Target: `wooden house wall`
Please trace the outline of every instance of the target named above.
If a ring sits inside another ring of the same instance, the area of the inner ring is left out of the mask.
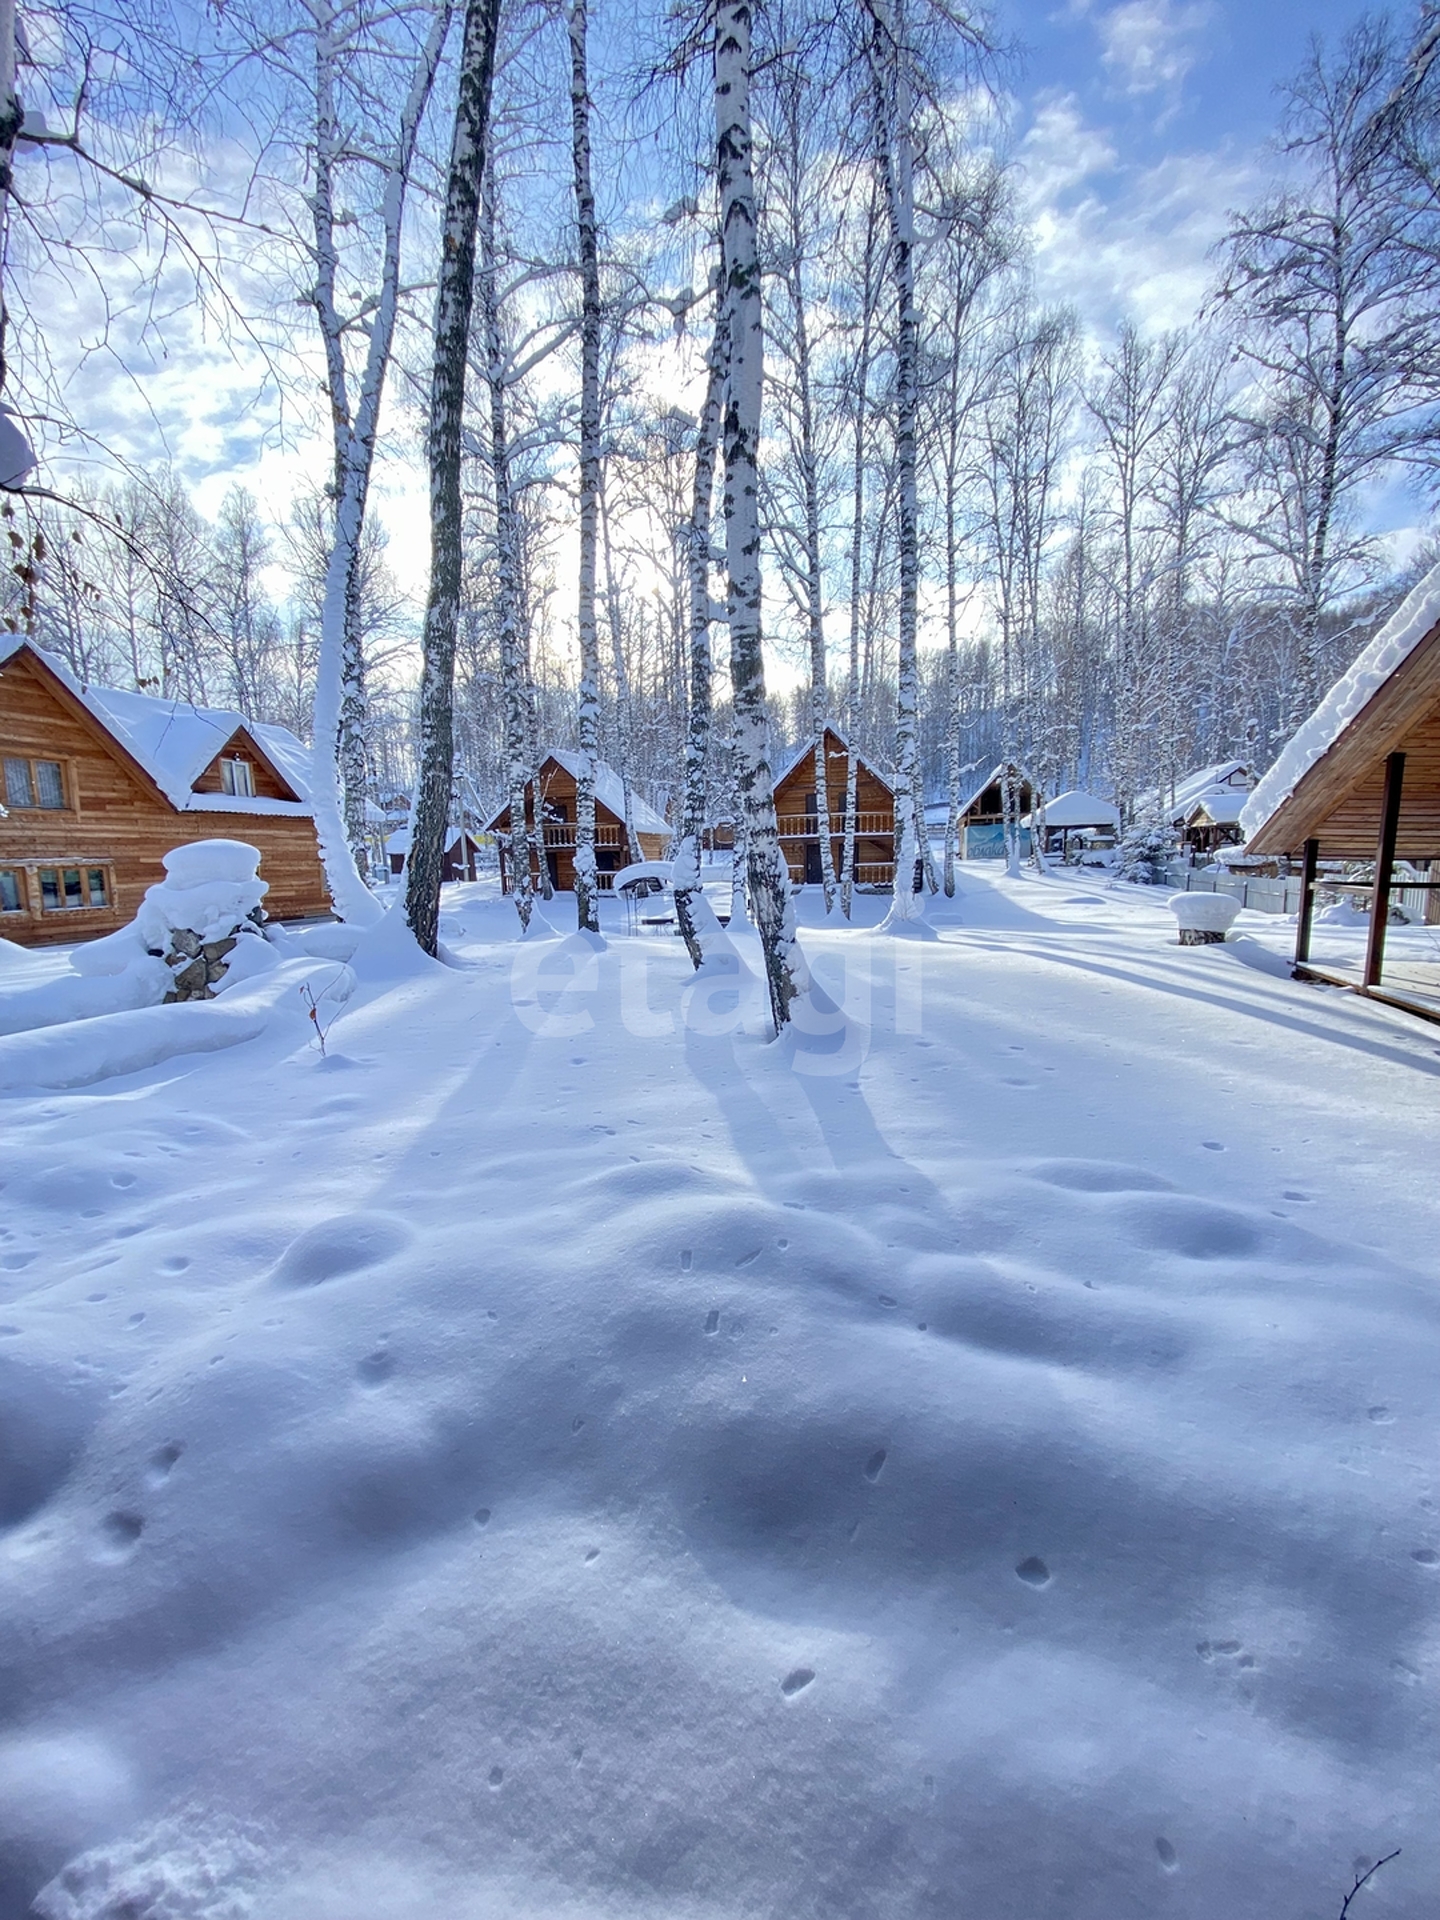
[[[550,864],[552,886],[556,891],[573,892],[575,884],[574,843],[578,798],[576,778],[558,761],[547,758],[539,772],[541,811],[546,817],[546,854]],[[596,804],[596,858],[603,888],[606,875],[638,860],[664,859],[669,837],[654,832],[636,831],[637,849],[629,850],[623,821],[597,797]],[[533,836],[536,824],[535,782],[526,786],[526,824]],[[504,836],[510,832],[511,812],[508,806],[494,820],[493,831]],[[531,884],[540,887],[540,851],[531,840]],[[511,881],[507,848],[501,843],[501,887],[508,893]]]
[[[1003,822],[1004,806],[1001,781],[997,780],[986,787],[983,791],[959,817],[961,825]],[[1022,778],[1019,784],[1019,814],[1024,815],[1033,812],[1034,796],[1030,782]]]
[[[1396,854],[1403,859],[1440,859],[1440,705],[1439,701],[1431,711],[1396,742],[1394,749],[1406,753]],[[1316,831],[1322,858],[1374,859],[1379,834],[1386,760],[1377,755],[1325,816]]]
[[[193,790],[200,793],[220,793],[224,791],[221,770],[221,760],[241,758],[251,765],[255,797],[292,801],[298,798],[294,790],[280,779],[255,744],[242,733],[233,737],[193,783]]]
[[[63,810],[13,809],[0,820],[0,865],[26,871],[30,911],[0,914],[0,935],[23,945],[67,942],[112,931],[132,920],[147,887],[164,880],[163,855],[178,845],[209,838],[234,838],[256,846],[261,854],[260,874],[269,884],[266,911],[281,919],[330,911],[312,820],[225,812],[179,813],[140,770],[106,746],[104,730],[80,706],[56,692],[47,674],[22,651],[0,667],[0,754],[62,762],[68,804]],[[47,866],[107,869],[111,903],[103,908],[73,908],[41,914],[35,870]]]
[[[868,870],[864,877],[884,882],[893,878],[894,848],[894,792],[867,763],[860,759],[857,766],[856,816],[869,830],[856,833],[856,870]],[[818,846],[818,831],[812,835],[799,823],[808,821],[806,800],[818,791],[813,747],[792,767],[775,787],[774,802],[782,849],[793,883],[806,880],[807,846]],[[827,787],[832,833],[832,863],[837,874],[843,864],[845,803],[848,751],[837,734],[825,733]]]

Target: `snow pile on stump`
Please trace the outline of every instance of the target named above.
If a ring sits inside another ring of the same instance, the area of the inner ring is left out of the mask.
[[[1223,942],[1241,909],[1241,902],[1233,896],[1219,893],[1177,893],[1166,903],[1177,919],[1180,945],[1195,945]]]

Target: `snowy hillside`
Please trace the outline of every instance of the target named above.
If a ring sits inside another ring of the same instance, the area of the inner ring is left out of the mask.
[[[1181,950],[1161,895],[1034,878],[1008,884],[970,870],[932,945],[809,927],[804,948],[850,1021],[778,1047],[733,1027],[733,989],[692,979],[678,939],[614,936],[599,955],[558,934],[517,942],[512,909],[473,887],[447,893],[447,969],[370,935],[322,1056],[297,1018],[66,1093],[46,1082],[48,1032],[12,1039],[0,1232],[0,1686],[0,1919],[82,1920],[741,1920],[1333,1920],[1356,1873],[1400,1846],[1355,1905],[1370,1916],[1433,1916],[1440,1861],[1434,1806],[1440,1569],[1436,1128],[1440,1033],[1347,996],[1297,985],[1257,939]]]

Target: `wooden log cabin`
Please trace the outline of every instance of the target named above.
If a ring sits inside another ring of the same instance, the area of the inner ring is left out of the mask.
[[[1440,1021],[1440,963],[1422,957],[1387,967],[1387,930],[1397,894],[1418,903],[1428,923],[1440,922],[1440,571],[1438,566],[1420,583],[1299,730],[1249,797],[1242,815],[1248,856],[1282,855],[1302,862],[1302,891],[1294,959],[1297,976],[1330,980]],[[1367,894],[1372,905],[1363,961],[1351,966],[1311,964],[1316,892],[1343,872],[1347,894]]]
[[[773,788],[778,831],[792,882],[799,884],[820,884],[822,877],[821,840],[814,741],[803,745],[782,769]],[[891,785],[866,761],[857,754],[855,885],[887,887],[893,886],[895,857],[894,793]],[[850,748],[839,732],[828,726],[822,734],[833,869],[838,878],[843,868],[845,833],[845,804]]]
[[[164,879],[163,855],[178,845],[212,837],[242,840],[260,849],[266,912],[280,920],[330,912],[309,798],[309,751],[285,728],[249,724],[239,714],[81,684],[62,663],[22,635],[0,638],[0,757],[3,761],[0,824],[0,936],[22,945],[69,942],[109,932],[133,919],[146,888]]]
[[[1005,762],[997,765],[960,805],[957,818],[958,854],[963,859],[1004,859],[1006,853],[1004,835],[1004,782],[1007,770]],[[1017,822],[1034,812],[1036,796],[1032,782],[1023,769],[1011,763],[1008,771],[1017,784]],[[1020,831],[1022,854],[1030,851],[1030,829],[1022,824]]]
[[[542,851],[553,891],[574,891],[578,779],[581,768],[580,755],[556,749],[548,752],[526,789],[526,828],[529,835],[532,885],[539,888]],[[596,801],[595,853],[599,888],[609,890],[613,874],[636,861],[664,859],[671,836],[670,826],[639,796],[631,792],[630,811],[636,845],[632,845],[625,825],[625,795],[620,777],[604,762],[597,762],[595,783]],[[512,883],[510,859],[511,808],[507,802],[487,823],[484,830],[499,837],[502,890],[509,893]]]

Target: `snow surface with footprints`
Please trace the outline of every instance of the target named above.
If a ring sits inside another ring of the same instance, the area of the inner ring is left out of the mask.
[[[1275,973],[1258,947],[1178,949],[1164,903],[1050,879],[1006,883],[970,872],[928,946],[813,926],[803,935],[820,979],[869,1005],[870,1026],[830,1074],[752,1036],[663,1028],[689,977],[679,942],[615,940],[591,962],[560,937],[535,941],[519,993],[510,909],[455,889],[446,933],[462,968],[367,966],[321,1057],[285,1030],[85,1089],[6,1100],[0,1269],[0,1920],[93,1920],[418,1920],[428,1918],[1014,1920],[1332,1918],[1356,1871],[1401,1846],[1361,1898],[1372,1915],[1432,1916],[1440,1862],[1434,1815],[1440,1583],[1436,1122],[1440,1033]]]

